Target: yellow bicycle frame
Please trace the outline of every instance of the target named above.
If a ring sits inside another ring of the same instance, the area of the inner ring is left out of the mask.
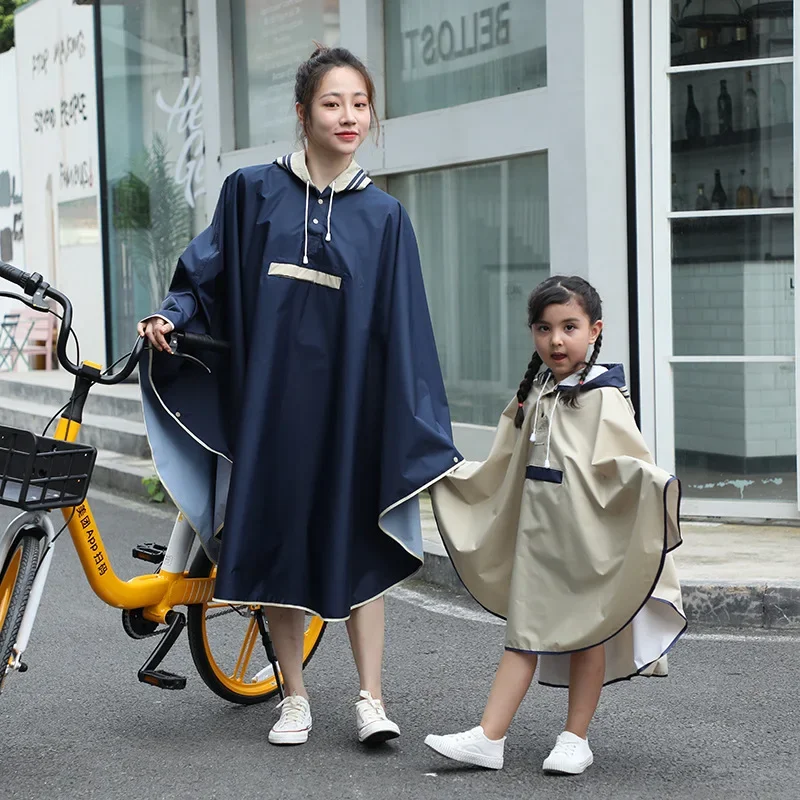
[[[168,572],[162,569],[158,573],[136,576],[126,581],[119,578],[113,570],[98,527],[88,502],[84,502],[79,507],[62,509],[72,539],[88,581],[95,594],[107,605],[123,609],[143,609],[143,616],[148,620],[164,624],[166,615],[174,606],[209,602],[213,598],[214,576],[202,578],[189,578],[183,573]],[[79,422],[63,417],[59,420],[54,439],[75,442],[81,426]]]

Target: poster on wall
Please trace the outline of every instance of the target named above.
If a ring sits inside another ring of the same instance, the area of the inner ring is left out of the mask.
[[[98,206],[97,164],[98,156],[92,8],[76,5],[70,0],[38,0],[19,9],[15,16],[16,63],[21,173],[26,206],[25,228],[27,268],[42,273],[51,283],[70,296],[75,306],[75,329],[81,341],[81,356],[103,363],[105,359],[105,333],[96,321],[104,318],[104,290]]]
[[[3,123],[0,127],[0,259],[25,270],[24,239],[24,228],[18,130],[17,121],[17,98],[15,56],[12,51],[0,54],[0,108],[3,112]],[[0,320],[12,307],[14,302],[0,297]]]

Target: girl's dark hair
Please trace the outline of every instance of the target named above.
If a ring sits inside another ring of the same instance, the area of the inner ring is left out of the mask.
[[[330,48],[315,42],[317,47],[308,60],[303,63],[297,68],[294,94],[296,103],[302,106],[304,112],[302,123],[298,118],[297,129],[298,137],[307,136],[310,124],[312,103],[324,76],[334,67],[349,67],[360,73],[365,82],[371,117],[370,127],[374,126],[379,130],[379,123],[374,104],[375,90],[374,82],[368,70],[361,60],[348,50],[340,47]]]
[[[553,304],[563,305],[575,299],[593,324],[602,318],[602,302],[596,290],[583,278],[576,276],[552,276],[541,283],[533,290],[528,301],[528,327],[530,328],[542,318],[545,308]],[[515,419],[515,427],[520,428],[524,420],[524,410],[523,405],[531,390],[533,382],[544,362],[535,350],[517,392],[518,407]],[[578,385],[561,390],[559,394],[564,403],[572,408],[578,406],[578,397],[585,379],[596,362],[602,345],[602,331],[594,343],[591,357],[581,372]]]

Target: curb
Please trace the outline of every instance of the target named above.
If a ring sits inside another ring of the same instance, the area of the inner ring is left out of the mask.
[[[689,625],[700,625],[718,627],[760,628],[781,631],[800,630],[800,581],[785,581],[781,586],[764,583],[745,584],[734,582],[702,580],[681,581],[683,605]],[[465,596],[470,596],[459,578],[443,546],[437,543],[426,540],[424,544],[425,560],[422,568],[416,577],[425,582],[442,587]]]

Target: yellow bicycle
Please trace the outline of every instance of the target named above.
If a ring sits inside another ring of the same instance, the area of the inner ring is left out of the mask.
[[[189,564],[195,536],[187,521],[179,514],[166,546],[148,543],[134,548],[133,557],[154,564],[157,571],[124,581],[115,574],[86,496],[96,456],[96,449],[77,442],[86,398],[94,384],[118,384],[132,373],[145,347],[140,338],[119,372],[112,375],[91,362],[72,363],[66,354],[73,314],[70,299],[46,283],[41,274],[29,274],[0,261],[0,277],[18,285],[26,296],[0,291],[0,296],[14,298],[37,310],[56,314],[61,320],[56,352],[62,368],[76,377],[69,401],[63,409],[53,438],[0,425],[0,504],[22,509],[0,538],[0,692],[9,674],[28,670],[22,659],[28,643],[58,538],[51,516],[53,510],[60,509],[90,586],[104,603],[123,610],[122,619],[125,632],[134,639],[160,636],[160,641],[138,673],[139,681],[165,689],[183,689],[187,678],[158,668],[186,626],[193,661],[204,683],[221,698],[240,704],[260,703],[282,691],[279,669],[262,608],[212,602],[216,568],[200,546]],[[324,632],[325,622],[309,615],[304,638],[304,664],[312,658]],[[227,349],[226,343],[179,333],[176,339],[185,346],[210,349]],[[47,300],[54,301],[62,310],[60,317]],[[175,610],[184,605],[188,613]]]

